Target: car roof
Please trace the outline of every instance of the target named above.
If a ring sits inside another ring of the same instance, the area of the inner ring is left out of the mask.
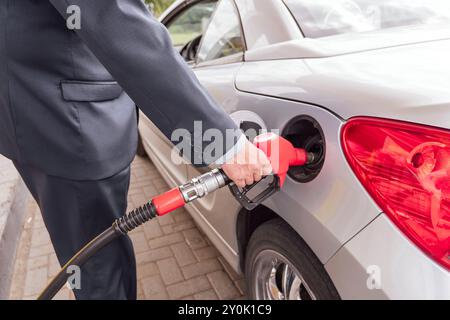
[[[351,53],[367,51],[383,48],[422,42],[433,41],[450,38],[450,29],[441,27],[431,30],[429,26],[397,28],[395,32],[389,29],[363,33],[350,33],[314,39],[304,37],[300,28],[286,5],[280,0],[232,0],[236,4],[240,17],[246,45],[246,60],[251,61],[279,59],[308,58],[314,58],[327,57]],[[176,0],[159,18],[163,23],[170,19],[173,14],[184,7],[204,0]]]

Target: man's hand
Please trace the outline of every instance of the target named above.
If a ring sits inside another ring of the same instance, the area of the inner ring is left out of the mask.
[[[272,168],[270,163],[265,153],[260,150],[247,140],[243,149],[229,161],[222,165],[222,168],[226,175],[239,187],[244,187],[260,180],[264,176],[271,174]]]

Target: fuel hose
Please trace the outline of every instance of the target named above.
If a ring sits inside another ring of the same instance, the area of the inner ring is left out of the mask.
[[[146,222],[159,216],[164,215],[184,206],[187,203],[203,197],[216,190],[223,187],[231,182],[222,170],[216,169],[195,178],[183,185],[166,192],[154,198],[146,204],[133,210],[121,217],[115,220],[111,227],[107,229],[87,244],[67,262],[37,298],[39,300],[48,300],[52,299],[66,282],[69,276],[68,269],[71,266],[81,267],[85,263],[95,254],[104,247],[117,238],[128,233]]]
[[[296,148],[287,140],[274,134],[268,133],[256,137],[253,143],[267,155],[273,170],[273,181],[265,189],[252,199],[248,198],[247,193],[259,184],[258,182],[244,188],[239,188],[233,184],[224,172],[220,169],[212,170],[156,197],[144,205],[135,209],[115,220],[111,226],[87,244],[67,262],[37,298],[39,300],[51,300],[66,282],[70,275],[68,271],[70,266],[76,266],[80,268],[96,253],[118,237],[124,235],[150,220],[169,213],[195,200],[203,197],[227,185],[237,201],[247,210],[252,210],[281,188],[285,180],[287,172],[291,166],[300,166],[314,162],[317,156],[302,149]]]

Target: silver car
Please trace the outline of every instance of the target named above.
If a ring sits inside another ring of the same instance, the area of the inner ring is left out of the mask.
[[[249,299],[450,299],[450,3],[445,0],[197,0],[181,0],[175,2],[161,17],[181,55],[186,59],[203,85],[244,131],[268,129],[276,129],[296,146],[303,147],[321,155],[313,165],[291,169],[283,189],[250,213],[240,207],[227,190],[222,190],[190,205],[188,211],[236,272],[245,272]],[[140,133],[144,148],[169,184],[177,185],[203,172],[184,162],[178,164],[172,161],[172,145],[143,114],[140,123]]]

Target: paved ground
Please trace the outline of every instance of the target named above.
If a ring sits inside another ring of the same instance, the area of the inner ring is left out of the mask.
[[[21,180],[11,161],[0,155],[0,299],[7,299],[9,295],[9,290],[11,282],[11,276],[14,270],[14,260],[10,258],[15,255],[26,211],[26,201],[28,193],[24,184]]]
[[[17,178],[18,180],[17,174],[11,161],[7,159],[0,155],[0,207],[6,206],[5,202],[8,201],[7,197],[9,193],[10,189],[14,188]]]
[[[232,271],[217,251],[195,225],[189,214],[184,210],[179,210],[171,214],[152,221],[132,232],[131,236],[134,244],[138,266],[138,299],[242,299],[244,295],[243,288],[243,280]],[[59,269],[59,266],[38,208],[35,202],[30,199],[28,203],[27,217],[23,230],[16,259],[13,280],[10,295],[10,299],[33,299]],[[169,188],[148,159],[136,158],[132,166],[132,176],[129,197],[129,208],[141,205],[153,196]],[[61,299],[73,299],[73,293],[65,287],[56,298]]]

